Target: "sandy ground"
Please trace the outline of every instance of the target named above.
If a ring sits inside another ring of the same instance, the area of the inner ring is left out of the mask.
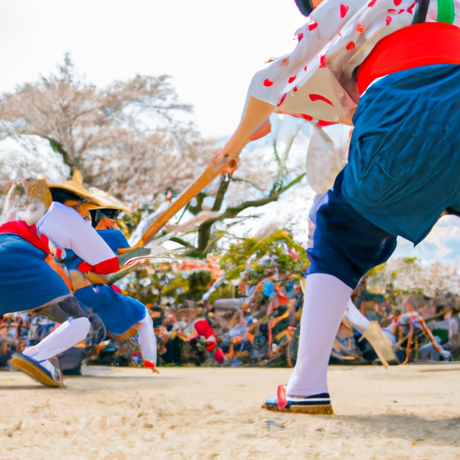
[[[290,373],[289,369],[161,368],[161,375],[152,375],[148,369],[85,367],[83,377],[67,378],[66,389],[51,389],[40,386],[20,372],[0,372],[0,460],[56,460],[200,459],[389,459],[460,459],[460,363],[440,365],[416,365],[394,368],[388,371],[380,367],[368,366],[330,366],[329,380],[335,416],[313,416],[297,414],[279,414],[259,409],[265,397],[273,394],[278,384],[286,382]]]

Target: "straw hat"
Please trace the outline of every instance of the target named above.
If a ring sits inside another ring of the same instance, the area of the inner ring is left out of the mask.
[[[89,191],[104,205],[103,208],[106,209],[116,209],[125,212],[129,214],[131,213],[130,209],[122,202],[108,193],[101,190],[95,187],[90,187]]]
[[[19,213],[25,210],[29,204],[40,202],[44,204],[46,209],[48,209],[52,202],[52,197],[46,181],[42,179],[28,179],[13,181],[5,199],[0,220],[1,222],[6,221],[19,220]]]
[[[29,203],[36,202],[43,202],[47,209],[48,209],[52,202],[52,197],[48,185],[44,179],[28,179],[23,182],[27,195]]]
[[[122,202],[109,194],[93,187],[86,189],[83,185],[83,178],[79,170],[74,169],[72,179],[66,181],[60,184],[49,184],[49,188],[54,200],[57,201],[62,202],[68,206],[72,206],[81,205],[83,200],[86,210],[101,209],[117,209],[128,213],[131,211]]]

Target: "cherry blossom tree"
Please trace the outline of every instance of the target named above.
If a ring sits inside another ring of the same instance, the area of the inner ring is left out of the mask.
[[[37,82],[19,85],[14,92],[1,95],[0,101],[0,136],[4,139],[9,137],[22,142],[26,139],[45,139],[49,146],[49,154],[33,155],[33,159],[9,154],[8,161],[0,162],[0,169],[4,177],[12,168],[40,172],[39,168],[47,163],[52,152],[56,152],[67,169],[68,176],[75,167],[82,172],[86,185],[99,187],[125,199],[135,205],[170,187],[180,189],[191,181],[209,160],[213,142],[204,140],[196,130],[190,118],[191,106],[180,102],[167,74],[156,77],[138,75],[127,81],[115,81],[106,88],[99,88],[87,82],[76,73],[70,58],[66,55],[56,74],[40,78]]]
[[[391,259],[387,264],[372,272],[368,279],[368,286],[372,289],[376,289],[382,292],[386,289],[390,289],[405,294],[422,294],[428,297],[433,298],[437,296],[444,296],[448,294],[460,294],[460,272],[458,264],[444,263],[437,261],[425,266],[420,263],[416,257],[406,258]]]

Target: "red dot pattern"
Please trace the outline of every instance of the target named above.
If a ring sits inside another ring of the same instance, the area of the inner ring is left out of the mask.
[[[348,43],[346,47],[347,50],[353,50],[355,47],[356,46],[354,42],[352,41]]]
[[[349,6],[342,4],[340,6],[340,17],[343,18],[345,17],[349,10]]]

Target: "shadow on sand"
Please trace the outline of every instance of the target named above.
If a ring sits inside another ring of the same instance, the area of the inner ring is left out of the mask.
[[[348,424],[352,423],[355,427],[359,426],[364,432],[368,431],[374,434],[378,432],[387,437],[394,437],[409,440],[413,442],[436,441],[452,445],[460,445],[460,417],[440,419],[428,419],[412,414],[383,414],[371,416],[337,416],[336,418]]]

